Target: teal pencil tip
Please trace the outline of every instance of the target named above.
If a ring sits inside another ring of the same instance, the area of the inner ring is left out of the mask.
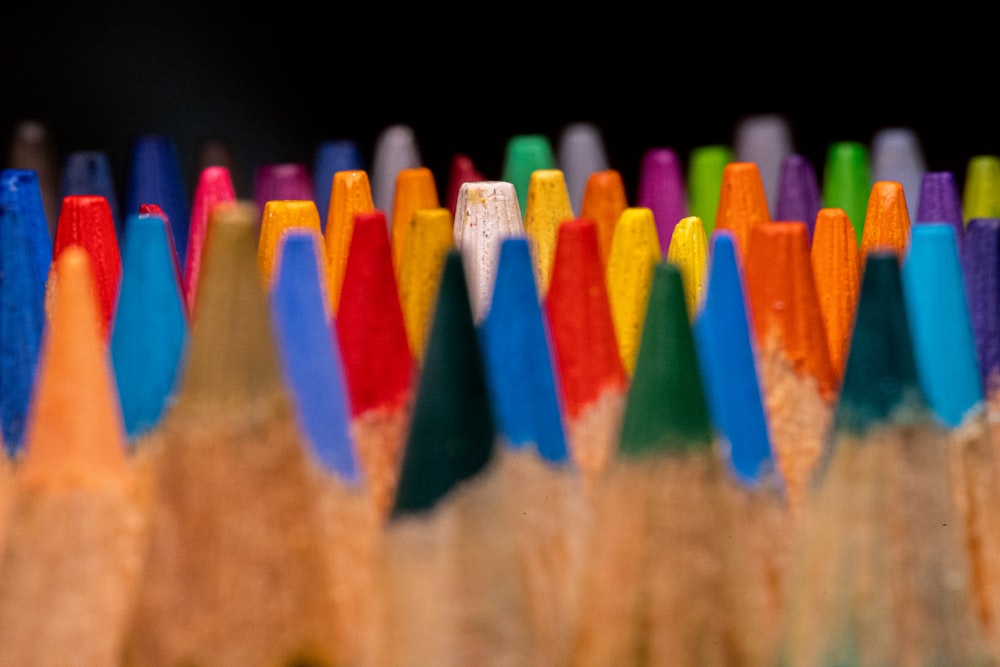
[[[966,297],[956,235],[953,226],[943,222],[917,225],[912,229],[911,246],[902,266],[904,292],[921,386],[935,415],[949,427],[958,427],[970,411],[983,403],[983,392],[976,352],[974,335]]]
[[[452,249],[445,260],[403,459],[392,515],[396,517],[431,509],[453,489],[482,470],[491,458],[496,434],[482,358],[471,309],[460,251]]]
[[[687,312],[680,268],[671,263],[661,262],[655,266],[637,360],[627,399],[619,451],[620,456],[633,457],[650,453],[672,451],[696,451],[710,448],[713,436],[705,395],[703,390],[692,331]]]
[[[889,421],[907,422],[928,413],[926,400],[920,388],[905,302],[898,256],[893,252],[877,251],[867,255],[842,387],[834,419],[834,430],[864,435],[872,426]]]

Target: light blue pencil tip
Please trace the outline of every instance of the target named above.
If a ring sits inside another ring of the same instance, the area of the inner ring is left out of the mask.
[[[957,427],[970,410],[983,404],[983,391],[976,352],[974,335],[964,286],[956,236],[950,224],[941,222],[916,225],[912,228],[911,245],[902,267],[904,292],[920,383],[935,415],[948,426]]]
[[[490,311],[480,326],[480,334],[488,383],[501,434],[515,447],[534,444],[543,459],[560,465],[569,461],[562,418],[563,412],[555,378],[550,337],[538,297],[527,238],[508,238],[502,242]]]
[[[738,478],[749,484],[757,484],[773,473],[774,463],[759,383],[756,360],[746,307],[743,280],[736,253],[734,236],[727,230],[716,230],[712,236],[710,265],[704,305],[694,325],[696,346],[712,419],[719,432],[729,442],[731,467]]]
[[[349,429],[349,411],[341,358],[332,323],[325,309],[326,296],[322,288],[315,234],[301,230],[290,230],[282,237],[278,250],[278,265],[270,296],[272,318],[284,373],[295,402],[301,426],[321,464],[350,484],[358,483],[362,476]]]
[[[188,337],[188,325],[172,247],[165,221],[157,216],[142,216],[136,213],[126,219],[126,235],[122,253],[122,274],[119,298],[111,333],[110,348],[126,432],[131,443],[154,428],[161,420],[176,394],[176,385]]]

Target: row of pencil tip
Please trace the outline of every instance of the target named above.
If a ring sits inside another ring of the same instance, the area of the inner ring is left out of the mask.
[[[220,664],[273,664],[258,657],[348,655],[353,664],[489,664],[488,653],[521,664],[628,664],[640,653],[661,664],[811,664],[862,657],[885,663],[993,664],[999,641],[997,437],[991,429],[1000,321],[1000,215],[964,214],[992,196],[993,186],[967,187],[965,201],[949,173],[923,171],[913,226],[902,180],[872,180],[863,145],[832,150],[846,161],[826,178],[865,201],[862,213],[816,197],[815,181],[789,168],[778,191],[802,193],[814,213],[772,217],[760,161],[721,160],[712,223],[686,209],[661,216],[651,204],[630,206],[613,169],[591,171],[576,215],[565,169],[526,161],[497,181],[472,171],[457,181],[454,210],[440,204],[433,174],[419,165],[396,168],[391,207],[377,207],[366,169],[344,168],[331,173],[325,220],[315,196],[273,194],[260,204],[237,198],[227,167],[203,168],[190,208],[171,216],[166,195],[146,194],[117,229],[110,198],[93,192],[64,195],[52,236],[36,170],[6,169],[0,204],[2,426],[7,451],[0,540],[0,663],[23,664],[45,637],[66,652],[129,653],[142,665],[224,656]],[[662,174],[680,174],[676,155],[665,149],[648,154],[660,193],[685,201]],[[47,620],[67,603],[88,609],[108,627],[62,627]],[[85,582],[66,556],[82,544],[97,551],[98,575]],[[532,156],[547,145],[537,136],[511,143]],[[110,481],[130,492],[83,501]],[[452,615],[437,609],[445,595],[458,595]],[[254,585],[266,571],[274,590]]]

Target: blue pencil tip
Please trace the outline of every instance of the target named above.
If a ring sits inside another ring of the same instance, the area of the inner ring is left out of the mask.
[[[967,303],[955,232],[949,222],[919,224],[912,228],[910,249],[902,266],[904,292],[920,382],[933,412],[948,426],[957,427],[969,411],[982,404],[983,392],[976,355],[974,336]]]
[[[61,176],[60,189],[62,197],[73,195],[96,195],[105,197],[110,207],[117,237],[122,240],[124,232],[124,222],[121,217],[119,203],[109,156],[107,152],[99,150],[73,151],[64,158]]]
[[[53,257],[53,243],[37,173],[33,170],[9,168],[0,172],[0,201],[15,203],[19,207],[22,222],[29,244],[27,251],[32,257],[38,274],[44,284],[47,280]]]
[[[182,359],[187,345],[188,325],[174,257],[165,221],[161,217],[132,214],[126,220],[127,232],[122,254],[122,274],[120,291],[111,334],[110,349],[126,431],[130,442],[145,434],[158,424],[174,397]]]
[[[314,196],[324,231],[329,207],[334,173],[338,171],[359,170],[366,169],[359,144],[353,139],[345,139],[326,140],[318,144],[314,153],[312,171]]]
[[[326,469],[334,472],[351,485],[359,482],[362,475],[349,429],[350,418],[342,364],[331,319],[328,317],[315,235],[308,231],[290,230],[282,237],[278,250],[278,265],[270,295],[270,302],[277,343],[286,380],[294,399],[301,426],[317,458]]]
[[[155,204],[161,208],[170,224],[172,236],[180,266],[184,266],[186,252],[190,214],[190,203],[182,170],[173,141],[166,135],[148,134],[139,136],[134,140],[131,151],[125,203],[127,215],[138,213],[143,204]]]
[[[45,283],[39,274],[34,258],[35,223],[29,224],[23,209],[16,201],[10,201],[5,195],[0,202],[0,411],[4,444],[9,454],[14,455],[21,449],[45,322]]]
[[[745,291],[732,233],[727,230],[717,230],[713,233],[709,272],[704,305],[694,325],[696,347],[702,371],[712,419],[718,430],[729,443],[731,467],[738,478],[751,485],[761,482],[774,470],[774,462],[760,389],[756,358],[745,302]]]
[[[562,419],[563,412],[555,378],[550,337],[538,297],[527,238],[509,238],[502,241],[491,308],[480,327],[487,378],[500,432],[511,445],[518,447],[533,443],[544,460],[561,464],[569,461]]]

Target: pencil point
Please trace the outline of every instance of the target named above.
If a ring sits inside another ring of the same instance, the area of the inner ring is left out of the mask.
[[[273,282],[279,249],[284,235],[290,231],[303,229],[313,232],[322,240],[322,233],[319,213],[314,201],[298,199],[270,200],[264,205],[257,250],[257,260],[264,286],[269,289]],[[321,244],[319,256],[326,275],[326,259],[325,246]],[[329,298],[325,309],[330,312]]]
[[[654,268],[647,312],[635,370],[627,396],[619,451],[621,455],[633,457],[656,451],[684,451],[710,448],[714,440],[685,299],[682,275],[678,266],[668,262],[658,262]]]
[[[326,227],[334,175],[338,171],[344,171],[363,170],[365,167],[360,147],[355,140],[346,138],[321,141],[316,147],[313,158],[312,172],[315,203],[321,217],[321,229],[325,231]]]
[[[710,236],[714,230],[725,166],[733,160],[732,150],[726,145],[711,144],[695,147],[690,153],[686,179],[689,214],[700,217],[705,227],[706,235]]]
[[[330,199],[330,203],[324,235],[329,277],[329,296],[331,300],[331,312],[337,313],[342,285],[353,233],[355,214],[375,212],[371,186],[367,172],[360,170],[335,172],[333,178]]]
[[[734,159],[738,162],[751,162],[757,165],[764,190],[766,201],[770,203],[777,203],[781,165],[786,156],[794,152],[794,144],[793,129],[787,116],[775,113],[763,113],[745,116],[738,120],[734,131],[733,144]],[[768,214],[774,213],[768,209]]]
[[[985,154],[972,156],[967,162],[962,195],[962,206],[966,224],[971,220],[977,218],[1000,218],[1000,155]]]
[[[816,290],[825,327],[831,362],[838,378],[842,377],[853,327],[861,276],[861,257],[854,230],[844,210],[839,208],[823,208],[818,213],[810,253]]]
[[[406,236],[405,247],[402,257],[398,283],[400,301],[411,351],[418,364],[422,364],[431,317],[437,296],[442,268],[447,252],[455,247],[453,230],[454,216],[447,208],[416,209],[408,223],[410,229]]]
[[[3,445],[11,456],[15,456],[21,449],[36,374],[46,317],[45,303],[46,279],[37,266],[37,235],[43,232],[47,237],[48,227],[40,227],[41,221],[36,218],[33,224],[17,196],[11,196],[6,186],[0,198],[0,326],[0,421]]]
[[[49,323],[43,338],[37,377],[28,417],[19,474],[26,484],[83,485],[100,484],[107,479],[121,479],[127,470],[125,434],[107,348],[99,324],[100,318],[89,253],[80,246],[70,245],[60,253],[54,266],[59,279],[54,291]]]
[[[470,157],[461,153],[457,153],[452,156],[450,163],[446,205],[452,216],[456,214],[459,195],[462,185],[468,182],[475,182],[488,180],[477,168]]]
[[[926,163],[920,138],[914,128],[902,126],[880,128],[876,131],[871,140],[871,153],[872,175],[874,181],[895,181],[900,183],[908,203],[908,215],[911,220],[916,218],[917,204],[923,175],[926,171]]]
[[[256,257],[259,234],[256,205],[247,200],[234,200],[214,206],[207,224],[197,301],[191,318],[189,346],[175,405],[177,410],[185,406],[204,406],[216,410],[224,410],[276,392],[285,392]]]
[[[930,223],[914,227],[911,247],[902,265],[903,288],[921,386],[934,413],[949,427],[958,427],[970,411],[982,404],[983,396],[972,326],[969,314],[957,244],[952,227],[946,223]]]
[[[71,245],[78,245],[85,249],[90,257],[93,279],[98,291],[102,332],[107,339],[117,302],[121,273],[121,259],[111,209],[107,199],[100,195],[68,195],[63,200],[52,255],[57,258],[65,248]]]
[[[821,206],[821,199],[817,176],[813,164],[804,156],[794,152],[785,157],[781,165],[775,219],[782,221],[802,221],[806,226],[809,239],[813,237],[816,216]]]
[[[655,265],[663,258],[652,209],[641,207],[628,207],[622,214],[615,228],[615,232],[605,274],[616,338],[623,366],[630,377],[634,369]]]
[[[751,229],[758,224],[769,222],[770,218],[765,190],[760,171],[755,162],[731,162],[724,168],[715,225],[715,229],[732,231],[738,255],[742,259],[745,253]]]
[[[7,168],[0,172],[0,202],[16,205],[20,211],[21,223],[28,245],[21,250],[34,260],[35,269],[43,283],[47,280],[53,257],[53,241],[44,206],[44,202],[37,173],[31,170]]]
[[[289,162],[261,164],[255,169],[253,189],[254,200],[259,210],[263,210],[268,202],[286,200],[313,200],[312,178],[308,168],[304,163]]]
[[[401,169],[397,174],[390,227],[393,264],[398,275],[405,248],[407,235],[414,212],[419,209],[437,208],[439,204],[437,187],[433,173],[428,167],[411,167]]]
[[[386,126],[379,132],[373,149],[371,173],[371,187],[374,207],[383,211],[391,211],[393,206],[397,177],[399,170],[424,166],[419,145],[414,129],[409,124],[397,123]]]
[[[542,458],[555,463],[564,463],[569,459],[562,420],[563,411],[553,365],[553,355],[547,322],[541,307],[534,280],[528,240],[524,238],[508,238],[502,243],[492,306],[480,327],[486,372],[499,431],[515,448],[533,444]]]
[[[559,168],[549,137],[543,134],[522,134],[510,137],[505,144],[500,180],[511,183],[515,189],[520,211],[527,211],[528,192],[531,175],[534,171],[541,169],[549,170]]]
[[[910,233],[910,221],[907,209],[907,204],[902,184],[894,181],[878,181],[873,185],[868,202],[863,231],[861,247],[862,262],[867,254],[874,250],[893,250],[902,259],[909,245]]]
[[[695,319],[700,310],[703,301],[708,262],[708,239],[702,220],[696,216],[689,216],[680,220],[674,229],[667,252],[667,260],[678,267],[681,272],[689,317]]]
[[[919,203],[915,219],[915,224],[944,222],[951,225],[954,230],[957,243],[961,248],[965,233],[965,225],[959,192],[952,171],[929,171],[924,173],[921,179],[919,194]]]
[[[557,143],[557,165],[565,174],[572,210],[581,210],[584,192],[587,181],[592,173],[607,170],[609,166],[602,130],[597,124],[588,122],[572,122],[563,126],[560,131]]]
[[[108,203],[112,222],[112,228],[118,238],[123,235],[123,225],[115,182],[108,153],[102,150],[83,150],[70,152],[64,159],[61,175],[60,190],[62,197],[80,195],[103,196]]]
[[[502,240],[509,237],[524,237],[525,233],[516,192],[513,183],[501,181],[480,181],[463,184],[459,194],[453,232],[455,245],[462,255],[475,321],[479,324],[489,310]]]
[[[873,180],[868,149],[866,145],[857,141],[836,141],[827,146],[821,186],[822,205],[826,208],[840,208],[844,210],[853,226],[858,246],[861,246],[869,197],[872,190]]]
[[[188,330],[187,315],[176,269],[176,262],[169,241],[169,230],[163,218],[133,214],[127,217],[120,296],[111,332],[110,349],[126,432],[132,442],[156,426],[172,402],[187,341]]]
[[[125,213],[126,223],[124,228],[127,233],[127,217],[138,212],[143,204],[155,204],[162,209],[171,227],[171,233],[180,267],[185,265],[191,211],[186,187],[175,144],[170,137],[160,134],[144,134],[135,138],[130,151]]]
[[[183,286],[188,312],[195,312],[195,300],[200,278],[202,259],[210,218],[217,203],[236,201],[235,193],[229,169],[224,166],[209,166],[200,171],[192,203],[184,263]]]
[[[596,223],[601,261],[606,266],[612,243],[615,227],[622,213],[628,206],[624,180],[620,172],[612,168],[591,173],[587,180],[583,194],[579,217],[592,219]]]
[[[283,235],[277,248],[274,279],[270,293],[270,306],[276,339],[287,384],[294,398],[303,432],[311,445],[312,451],[324,468],[334,472],[342,479],[353,484],[362,478],[349,429],[350,419],[340,348],[328,312],[329,303],[326,293],[326,274],[322,259],[323,246],[321,237],[308,229],[290,229]]]
[[[457,486],[483,469],[491,459],[496,435],[477,332],[473,320],[461,257],[457,250],[451,250],[446,257],[412,418],[403,458],[393,511],[394,517],[431,509]]]
[[[838,404],[835,411],[834,429],[863,435],[871,426],[888,421],[906,422],[925,413],[927,408],[924,395],[920,389],[901,279],[899,257],[893,251],[873,251],[865,260],[853,335]]]
[[[677,222],[688,215],[684,177],[679,156],[671,147],[654,147],[646,150],[642,156],[639,169],[636,206],[651,209],[661,248],[667,248]]]
[[[977,356],[982,386],[985,393],[992,397],[1000,386],[1000,291],[997,287],[1000,282],[1000,218],[975,218],[969,221],[965,232],[966,241],[962,246],[961,256],[964,282],[976,344]]]
[[[528,189],[527,204],[524,210],[524,231],[530,241],[539,293],[544,296],[548,289],[559,224],[574,217],[563,171],[556,169],[537,169],[530,174]]]

